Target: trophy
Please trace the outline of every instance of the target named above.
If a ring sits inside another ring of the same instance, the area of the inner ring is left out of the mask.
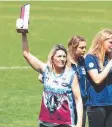
[[[18,33],[22,33],[23,32],[28,33],[29,17],[30,11],[30,4],[26,4],[21,7],[20,18],[17,19],[16,24],[16,29]]]

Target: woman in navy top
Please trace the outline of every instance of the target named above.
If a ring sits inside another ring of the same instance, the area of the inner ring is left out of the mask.
[[[87,75],[89,84],[88,93],[88,106],[89,104],[88,111],[89,123],[89,127],[112,127],[112,69],[112,46],[112,30],[108,29],[104,29],[97,34],[93,40],[92,44],[86,56],[85,61],[87,71]]]
[[[86,76],[85,63],[84,56],[86,49],[86,41],[84,37],[80,36],[74,36],[69,40],[68,45],[68,53],[70,58],[71,64],[72,69],[76,72],[78,78],[80,89],[83,102],[83,123],[82,127],[85,127],[86,119],[86,109],[87,105],[86,107],[87,97],[87,85]]]

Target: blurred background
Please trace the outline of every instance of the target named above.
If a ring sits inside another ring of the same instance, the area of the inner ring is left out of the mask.
[[[94,36],[95,36],[98,31],[105,28],[112,28],[112,2],[100,1],[99,2],[95,1],[89,2],[91,1],[79,1],[81,2],[75,1],[70,2],[68,1],[34,1],[15,1],[11,2],[0,2],[0,127],[38,127],[38,118],[40,107],[42,90],[43,88],[42,84],[38,80],[38,74],[27,64],[22,55],[21,48],[21,35],[16,32],[16,20],[20,15],[20,7],[27,3],[31,4],[30,19],[28,38],[31,52],[41,60],[46,62],[48,53],[53,46],[60,43],[67,47],[67,43],[70,38],[74,35],[81,35],[85,37],[87,41],[87,49],[88,49]],[[88,121],[86,125],[88,127]]]

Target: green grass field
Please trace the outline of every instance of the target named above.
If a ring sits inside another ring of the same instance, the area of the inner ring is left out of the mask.
[[[11,69],[11,67],[19,66],[21,67],[28,66],[28,65],[23,58],[21,50],[21,35],[16,33],[15,24],[16,24],[16,20],[19,16],[20,11],[20,7],[27,2],[21,2],[0,2],[0,60],[0,118],[0,127],[38,127],[38,123],[37,120],[39,112],[40,107],[42,90],[42,86],[39,82],[37,78],[38,74],[30,68],[26,69]],[[69,38],[70,38],[74,35],[83,35],[87,40],[87,50],[90,45],[92,39],[98,31],[104,28],[112,28],[112,2],[76,2],[78,1],[70,2],[59,2],[47,1],[39,2],[41,1],[34,2],[29,1],[30,5],[31,3],[30,24],[29,29],[30,31],[28,35],[30,48],[32,53],[36,56],[42,60],[46,61],[48,52],[55,44],[60,43],[64,44],[67,48],[67,43]]]

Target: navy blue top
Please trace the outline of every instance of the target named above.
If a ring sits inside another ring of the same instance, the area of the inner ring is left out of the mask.
[[[83,59],[82,57],[78,59],[78,65],[72,64],[71,65],[73,70],[76,72],[78,79],[80,87],[81,94],[84,106],[85,104],[86,106],[87,98],[87,84],[88,86],[87,82],[86,73],[85,67],[85,63],[84,58]]]
[[[85,63],[87,71],[87,76],[89,85],[88,92],[88,105],[93,106],[107,106],[112,105],[112,71],[110,71],[108,75],[100,84],[96,84],[91,78],[88,73],[89,70],[96,69],[98,70],[98,73],[101,73],[101,68],[100,68],[98,59],[95,55],[89,54],[88,54],[85,59]],[[106,58],[105,56],[104,65],[105,66],[106,66],[108,62],[107,56]]]

